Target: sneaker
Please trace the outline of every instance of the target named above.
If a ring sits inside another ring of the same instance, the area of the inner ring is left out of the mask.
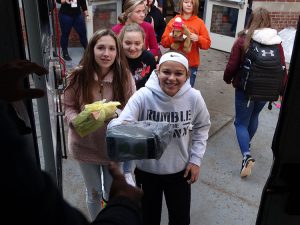
[[[255,163],[255,160],[250,156],[252,155],[246,155],[243,160],[242,162],[242,166],[241,170],[240,175],[242,178],[245,177],[249,176],[251,173],[251,171]]]
[[[72,59],[69,55],[68,53],[64,54],[63,53],[63,57],[65,61],[71,61]]]
[[[130,185],[131,185],[135,187],[136,185],[134,180],[133,177],[132,173],[126,173],[124,174],[126,182]]]

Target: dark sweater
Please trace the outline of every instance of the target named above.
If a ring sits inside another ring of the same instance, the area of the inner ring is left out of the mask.
[[[154,22],[154,29],[156,34],[157,42],[160,43],[162,35],[164,32],[166,25],[166,23],[163,16],[161,12],[156,6],[152,5],[151,8],[150,12],[146,15],[152,17]]]
[[[146,50],[144,50],[141,55],[137,58],[134,59],[128,58],[127,59],[130,69],[135,81],[137,90],[142,87],[144,87],[146,82],[154,69],[156,68],[156,64],[155,59],[152,53]]]

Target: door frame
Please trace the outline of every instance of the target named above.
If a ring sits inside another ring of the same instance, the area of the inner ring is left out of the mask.
[[[122,0],[88,0],[87,3],[88,14],[90,15],[90,20],[86,22],[87,31],[87,35],[88,39],[90,39],[95,31],[94,30],[94,19],[93,6],[102,6],[111,4],[115,4],[116,8],[116,17],[115,24],[119,23],[118,22],[118,17],[121,13],[122,11]],[[103,28],[105,28],[104,26]]]
[[[206,26],[208,30],[212,41],[211,48],[227,52],[230,52],[234,42],[239,32],[244,29],[244,25],[246,16],[248,1],[249,0],[208,0],[206,1],[204,18]],[[238,9],[238,13],[237,24],[234,37],[226,36],[228,35],[219,34],[211,32],[211,22],[213,7],[214,5],[218,6],[222,6],[231,8]]]

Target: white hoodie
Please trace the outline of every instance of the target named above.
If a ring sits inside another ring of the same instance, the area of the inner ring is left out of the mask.
[[[174,127],[173,137],[170,143],[159,160],[154,159],[140,160],[136,160],[136,165],[140,170],[156,174],[172,174],[184,170],[189,162],[200,166],[206,147],[210,125],[210,117],[205,103],[199,91],[191,87],[189,78],[179,91],[172,97],[163,92],[159,85],[159,81],[155,69],[151,75],[145,86],[137,91],[129,100],[119,117],[111,121],[108,126],[109,127],[119,124],[123,121],[139,121],[143,120],[162,121],[170,122]],[[193,129],[189,129],[192,125]]]
[[[276,30],[271,28],[261,28],[263,29],[259,29],[255,30],[252,36],[252,39],[255,40],[255,41],[265,45],[269,45],[280,44],[282,41],[281,37],[278,35]]]

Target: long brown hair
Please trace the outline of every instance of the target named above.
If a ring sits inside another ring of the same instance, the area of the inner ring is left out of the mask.
[[[263,28],[270,28],[271,26],[271,20],[269,11],[264,8],[260,7],[253,11],[250,17],[247,25],[244,31],[243,32],[245,35],[244,48],[244,52],[247,50],[250,44],[251,39],[255,30]]]
[[[129,98],[133,94],[131,91],[131,79],[132,79],[125,55],[123,49],[120,44],[119,40],[115,34],[115,33],[108,29],[103,29],[95,32],[89,42],[78,68],[71,72],[69,85],[66,87],[68,88],[72,87],[75,91],[76,96],[82,96],[80,100],[78,97],[79,105],[89,104],[93,102],[93,91],[96,86],[96,83],[94,78],[94,74],[102,73],[101,69],[95,60],[94,52],[94,48],[98,40],[105,36],[110,36],[115,40],[117,51],[117,53],[115,61],[110,68],[113,73],[113,83],[112,81],[114,101],[120,101],[122,109],[125,106]]]

